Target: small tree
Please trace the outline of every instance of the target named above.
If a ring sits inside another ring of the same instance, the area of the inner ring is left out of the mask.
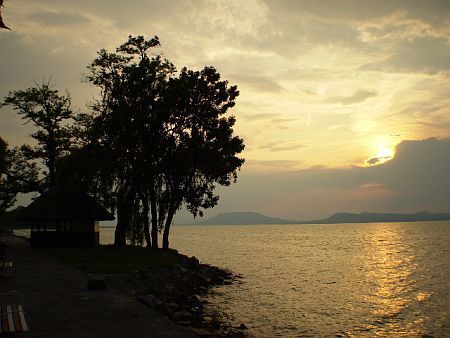
[[[9,208],[15,204],[17,194],[22,193],[27,193],[35,191],[39,191],[38,169],[35,163],[29,163],[23,155],[21,149],[17,148],[9,149],[7,142],[0,137],[0,214],[7,210]]]
[[[56,161],[61,157],[69,150],[71,143],[71,129],[66,124],[73,116],[70,97],[68,93],[61,95],[49,82],[23,90],[13,91],[5,97],[3,105],[10,106],[17,111],[26,124],[31,122],[37,130],[30,136],[37,142],[36,146],[25,145],[20,148],[24,156],[31,161],[40,159],[49,171],[44,173],[46,177],[44,184],[48,187],[54,186],[56,181]]]

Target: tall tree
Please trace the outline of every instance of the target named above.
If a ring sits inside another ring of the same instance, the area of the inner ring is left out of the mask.
[[[163,171],[167,199],[163,237],[163,247],[168,249],[170,228],[175,214],[184,203],[189,211],[195,215],[202,213],[201,209],[211,208],[218,203],[219,197],[214,192],[216,185],[228,185],[237,178],[237,171],[245,161],[237,156],[244,148],[243,140],[233,135],[234,117],[225,115],[235,104],[235,100],[239,93],[236,86],[228,86],[228,82],[220,80],[220,75],[214,67],[206,67],[200,71],[194,71],[183,68],[177,78],[171,79],[167,88],[164,108],[170,112],[168,123],[165,130],[167,137]]]
[[[116,245],[125,245],[127,233],[133,240],[143,236],[149,246],[157,247],[158,229],[163,229],[163,247],[168,248],[170,228],[175,213],[185,203],[188,209],[196,215],[204,208],[213,207],[219,199],[213,193],[216,184],[227,185],[237,177],[237,171],[244,161],[236,156],[244,149],[243,140],[233,135],[234,116],[224,117],[238,96],[237,88],[220,79],[220,75],[213,67],[207,67],[199,72],[184,69],[177,75],[174,65],[158,56],[150,55],[151,48],[160,45],[157,36],[147,41],[143,36],[131,37],[112,54],[102,49],[89,68],[90,72],[87,79],[101,89],[101,98],[93,107],[92,121],[86,130],[92,145],[111,155],[114,160],[110,162],[108,175],[113,175],[118,219],[115,240]],[[148,227],[151,222],[151,233]]]
[[[160,102],[159,88],[164,84],[164,80],[174,71],[173,65],[159,57],[150,57],[147,50],[160,44],[157,36],[147,41],[141,36],[129,38],[127,42],[119,47],[115,53],[110,53],[102,49],[95,60],[89,67],[90,72],[86,79],[101,88],[101,99],[93,105],[93,120],[88,129],[92,144],[102,151],[110,154],[111,158],[108,175],[114,175],[114,190],[116,194],[117,222],[115,237],[115,245],[125,245],[127,233],[130,233],[133,222],[133,216],[137,217],[140,213],[139,206],[146,208],[149,203],[154,211],[155,204],[150,202],[153,192],[147,190],[148,185],[152,188],[156,179],[152,171],[159,152],[144,152],[146,146],[156,150],[158,146],[159,136],[155,134],[161,129],[159,118],[157,113]],[[156,219],[152,218],[153,228],[157,228]],[[151,244],[147,235],[147,244]],[[146,217],[139,218],[145,222]],[[158,240],[154,238],[154,246]],[[151,169],[144,173],[145,168]]]
[[[48,82],[23,90],[12,91],[6,96],[2,105],[7,106],[11,106],[21,117],[26,123],[31,123],[37,130],[30,136],[37,142],[36,146],[23,145],[21,149],[24,155],[30,160],[36,160],[40,159],[47,168],[49,172],[45,172],[46,180],[45,184],[48,188],[56,184],[56,163],[58,159],[68,152],[71,144],[71,128],[66,124],[73,116],[73,112],[71,106],[71,99],[68,93],[62,95]]]

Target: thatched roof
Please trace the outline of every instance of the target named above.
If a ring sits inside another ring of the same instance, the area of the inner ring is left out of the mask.
[[[63,186],[56,186],[40,196],[24,209],[16,216],[16,220],[26,220],[28,221],[35,220],[114,220],[114,216],[99,204],[92,197],[81,191],[73,187]]]

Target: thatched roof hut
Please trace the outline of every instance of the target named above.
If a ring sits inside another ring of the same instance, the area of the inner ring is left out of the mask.
[[[99,204],[90,196],[75,187],[64,185],[60,185],[54,187],[40,196],[29,205],[18,213],[15,219],[30,226],[31,230],[30,240],[32,245],[49,246],[75,246],[98,245],[99,241],[99,226],[98,221],[109,220],[114,220],[114,216]]]
[[[92,197],[78,189],[68,186],[56,186],[40,196],[18,214],[15,219],[26,221],[53,220],[96,220],[100,221],[107,220],[114,220],[114,216],[99,204]]]

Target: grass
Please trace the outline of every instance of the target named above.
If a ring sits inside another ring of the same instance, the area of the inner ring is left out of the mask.
[[[173,267],[177,265],[178,261],[178,253],[173,250],[149,249],[141,247],[135,247],[133,246],[121,248],[110,245],[102,245],[97,247],[75,248],[42,248],[43,251],[59,260],[74,266],[86,272],[93,273],[122,274],[138,270],[150,269],[161,267]]]

